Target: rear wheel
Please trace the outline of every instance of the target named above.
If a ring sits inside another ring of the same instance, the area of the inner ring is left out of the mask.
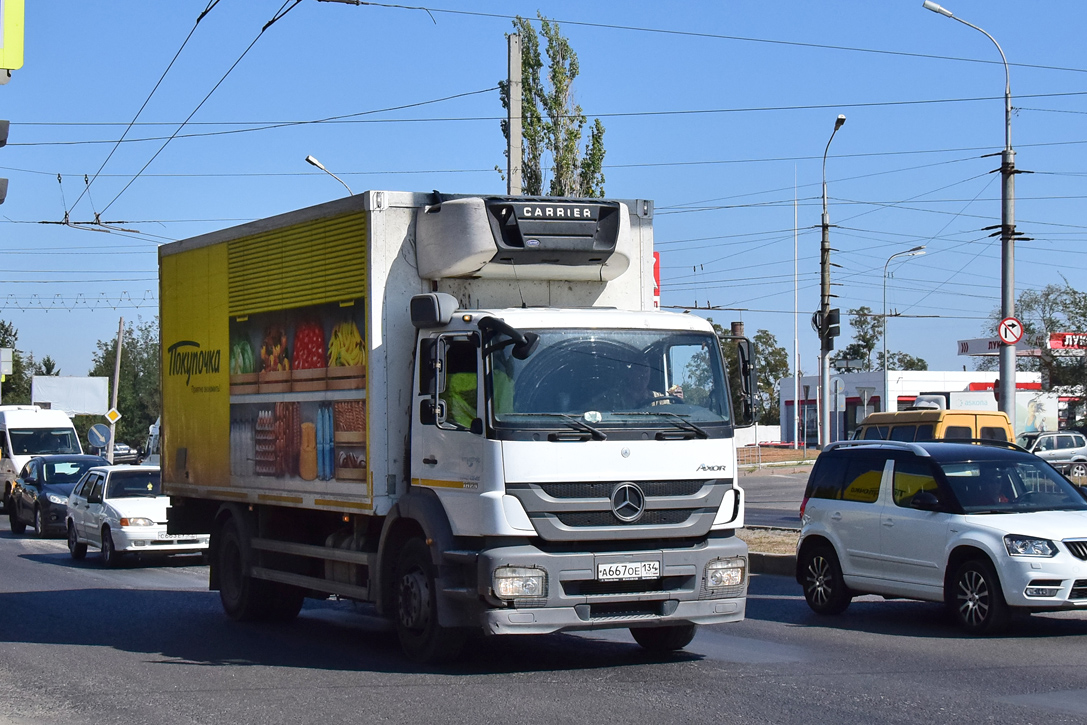
[[[81,560],[85,558],[87,551],[87,544],[79,542],[76,533],[74,525],[69,523],[67,529],[68,549],[73,560]]]
[[[959,625],[964,629],[975,634],[992,634],[998,632],[1006,625],[1009,618],[1009,610],[1003,595],[997,576],[990,562],[980,559],[973,559],[965,562],[959,566],[945,593],[945,601]]]
[[[459,654],[467,637],[466,630],[444,627],[439,624],[437,606],[436,570],[426,543],[420,539],[414,538],[407,541],[401,551],[396,565],[394,584],[396,588],[396,629],[401,646],[408,657],[418,662],[431,663],[453,659]]]
[[[119,566],[121,553],[117,551],[109,528],[105,527],[102,531],[102,540],[100,554],[102,564],[108,568],[115,568]]]
[[[692,641],[697,630],[697,625],[692,624],[659,627],[639,628],[631,628],[631,633],[636,642],[645,649],[651,652],[663,653],[682,649]]]
[[[26,524],[21,521],[18,517],[15,509],[10,500],[7,508],[8,512],[9,524],[11,531],[15,534],[23,534],[26,529]]]
[[[852,596],[844,582],[840,563],[832,547],[825,545],[810,547],[802,556],[800,568],[805,598],[810,608],[818,614],[835,615],[844,611],[850,604]]]
[[[1087,463],[1081,462],[1075,462],[1070,466],[1069,475],[1072,477],[1087,477]]]
[[[248,542],[238,522],[233,517],[224,523],[218,544],[216,562],[218,574],[220,599],[225,613],[236,621],[289,621],[297,616],[304,602],[304,590],[291,586],[254,578],[246,573]]]

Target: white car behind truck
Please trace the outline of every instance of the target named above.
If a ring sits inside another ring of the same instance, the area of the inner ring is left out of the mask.
[[[303,597],[336,595],[370,602],[395,623],[404,651],[417,660],[453,656],[469,629],[505,634],[625,627],[645,648],[681,649],[699,625],[739,621],[745,616],[747,547],[734,533],[743,525],[743,491],[736,484],[735,428],[751,421],[754,373],[748,342],[741,341],[745,405],[736,420],[719,340],[703,318],[653,309],[652,202],[488,197],[375,191],[160,247],[163,403],[160,433],[164,491],[172,496],[170,534],[211,532],[211,585],[233,619],[286,619],[298,614]]]
[[[5,511],[9,511],[9,500],[14,482],[26,463],[35,455],[62,454],[79,454],[83,452],[71,419],[64,411],[46,409],[36,405],[0,405],[0,476],[3,480],[3,503]]]

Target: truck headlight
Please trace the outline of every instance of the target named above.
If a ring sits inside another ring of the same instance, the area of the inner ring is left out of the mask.
[[[746,563],[743,558],[729,558],[727,559],[716,559],[711,561],[706,565],[704,579],[707,589],[713,589],[738,586],[744,582]]]
[[[155,525],[151,519],[140,517],[134,517],[132,518],[120,518],[120,524],[122,527],[137,526],[151,526]]]
[[[1052,558],[1058,553],[1057,547],[1051,541],[1041,538],[1010,534],[1004,537],[1004,542],[1009,556]]]
[[[47,498],[50,503],[57,505],[64,505],[66,506],[68,499],[67,497],[61,496],[54,494],[48,494]]]
[[[496,569],[493,574],[493,589],[497,597],[503,599],[542,598],[547,596],[547,572],[541,569],[503,566]]]

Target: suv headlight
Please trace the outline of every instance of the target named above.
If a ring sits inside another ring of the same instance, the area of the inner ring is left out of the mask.
[[[493,589],[497,597],[503,599],[543,598],[547,596],[547,571],[540,569],[503,566],[496,569],[493,574]]]
[[[122,527],[135,526],[151,526],[155,525],[151,519],[140,517],[134,517],[132,518],[120,518],[120,524]]]
[[[47,498],[50,503],[58,505],[67,505],[68,498],[64,496],[60,496],[56,494],[48,494]]]
[[[1005,548],[1010,556],[1050,558],[1055,556],[1058,552],[1057,548],[1054,543],[1047,539],[1018,535],[1009,534],[1004,537]]]
[[[727,559],[716,559],[709,562],[706,566],[704,580],[707,589],[714,589],[737,586],[743,583],[746,569],[744,558],[729,558]]]

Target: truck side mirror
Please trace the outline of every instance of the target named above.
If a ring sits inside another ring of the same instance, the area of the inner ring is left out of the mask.
[[[746,426],[753,425],[757,418],[757,410],[759,399],[757,369],[755,362],[755,351],[754,344],[746,338],[738,338],[737,343],[737,354],[739,367],[741,390],[741,411],[739,411],[740,424]]]

